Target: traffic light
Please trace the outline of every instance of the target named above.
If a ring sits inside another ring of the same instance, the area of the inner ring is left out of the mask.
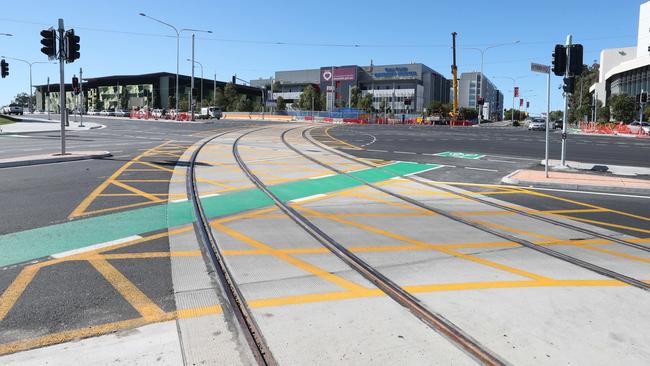
[[[552,55],[553,59],[552,64],[552,69],[553,73],[557,76],[564,76],[566,72],[567,56],[566,47],[562,45],[557,44],[554,51]]]
[[[79,81],[77,77],[75,76],[73,76],[72,81],[72,85],[73,93],[76,95],[80,94],[79,93],[80,88],[79,87]]]
[[[515,99],[517,97],[519,97],[519,87],[514,87],[514,95]]]
[[[41,43],[44,47],[41,48],[41,52],[47,55],[51,59],[56,58],[56,30],[52,29],[48,29],[46,30],[42,30],[40,33],[43,38],[41,41]]]
[[[79,54],[80,46],[80,37],[75,34],[74,29],[71,29],[65,32],[65,38],[66,63],[71,63],[80,58],[80,52]]]
[[[571,76],[572,77],[566,77],[562,80],[564,80],[564,84],[563,89],[565,93],[569,94],[573,94],[575,90],[575,77]]]
[[[581,75],[583,70],[583,46],[580,44],[575,44],[570,46],[569,50],[570,58],[569,62],[570,64],[569,68],[570,70],[570,75]]]
[[[640,99],[641,103],[646,104],[648,101],[648,93],[646,92],[642,92],[640,96]]]
[[[485,101],[483,97],[478,97],[477,100],[477,104],[480,105],[484,105]]]
[[[236,75],[233,75],[232,78],[232,84],[236,84]]]
[[[410,106],[411,104],[411,99],[405,99],[404,101],[404,105]]]
[[[9,65],[3,58],[0,62],[0,73],[2,78],[4,78],[9,75]]]

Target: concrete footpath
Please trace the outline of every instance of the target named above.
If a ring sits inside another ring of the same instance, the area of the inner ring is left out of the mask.
[[[49,154],[33,155],[0,159],[0,168],[27,166],[74,161],[105,158],[111,156],[111,153],[107,151],[73,151],[65,154],[67,155],[53,154]]]
[[[40,121],[24,121],[0,126],[0,135],[11,134],[24,134],[44,132],[55,132],[60,130],[60,122],[56,121],[51,121],[44,120]],[[106,126],[97,123],[89,122],[85,122],[83,127],[79,126],[79,123],[70,121],[70,125],[65,129],[68,131],[82,131],[101,128]]]
[[[650,195],[650,180],[639,179],[600,174],[563,171],[549,171],[549,176],[547,179],[543,170],[531,170],[523,169],[518,170],[502,179],[502,183],[506,184],[537,187],[578,190],[585,190],[612,193],[620,193]]]

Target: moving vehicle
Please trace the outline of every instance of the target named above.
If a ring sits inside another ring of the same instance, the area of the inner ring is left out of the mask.
[[[200,118],[215,118],[218,120],[222,118],[223,114],[221,109],[217,107],[202,107],[200,113]]]
[[[99,114],[99,115],[104,116],[115,116],[115,110],[111,108],[111,109],[106,110],[102,110]]]
[[[96,109],[92,108],[94,109],[89,109],[87,112],[88,115],[99,115],[100,113],[100,111]]]
[[[11,104],[2,108],[2,113],[8,115],[12,114],[19,115],[23,115],[23,107],[17,104]]]
[[[563,127],[563,120],[554,120],[552,124],[553,129],[562,129]]]
[[[531,120],[528,124],[528,130],[540,130],[542,131],[546,129],[546,120],[544,119],[536,118]]]

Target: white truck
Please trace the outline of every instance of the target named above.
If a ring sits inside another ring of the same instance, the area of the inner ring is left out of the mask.
[[[202,107],[200,113],[199,118],[209,119],[211,118],[215,118],[218,120],[222,118],[223,116],[222,110],[218,107]]]

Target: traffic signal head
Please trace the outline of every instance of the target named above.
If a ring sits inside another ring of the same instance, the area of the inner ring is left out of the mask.
[[[233,75],[232,78],[232,84],[236,84],[236,75]]]
[[[583,46],[580,44],[575,44],[570,46],[569,51],[570,55],[570,59],[569,61],[570,65],[569,67],[571,75],[578,75],[582,74],[583,68]]]
[[[558,44],[555,47],[554,53],[552,55],[553,59],[552,64],[552,70],[555,75],[560,76],[564,76],[566,72],[567,56],[566,47]]]
[[[65,32],[65,40],[66,62],[71,63],[80,58],[80,52],[79,54],[80,46],[80,37],[75,34],[74,29],[71,29]]]
[[[0,73],[2,78],[4,78],[9,75],[9,65],[3,58],[0,62]]]
[[[564,80],[564,84],[563,89],[565,93],[569,94],[573,94],[575,90],[575,77],[571,76],[573,77],[566,77],[562,80]]]
[[[42,30],[40,33],[43,38],[40,43],[44,46],[41,48],[41,52],[47,55],[51,59],[56,58],[56,30],[52,29],[48,29],[46,30]]]
[[[642,92],[640,96],[640,99],[641,103],[645,103],[644,104],[648,102],[648,93],[646,92]]]
[[[77,77],[75,75],[72,79],[72,86],[73,92],[75,95],[79,94],[79,81]]]

